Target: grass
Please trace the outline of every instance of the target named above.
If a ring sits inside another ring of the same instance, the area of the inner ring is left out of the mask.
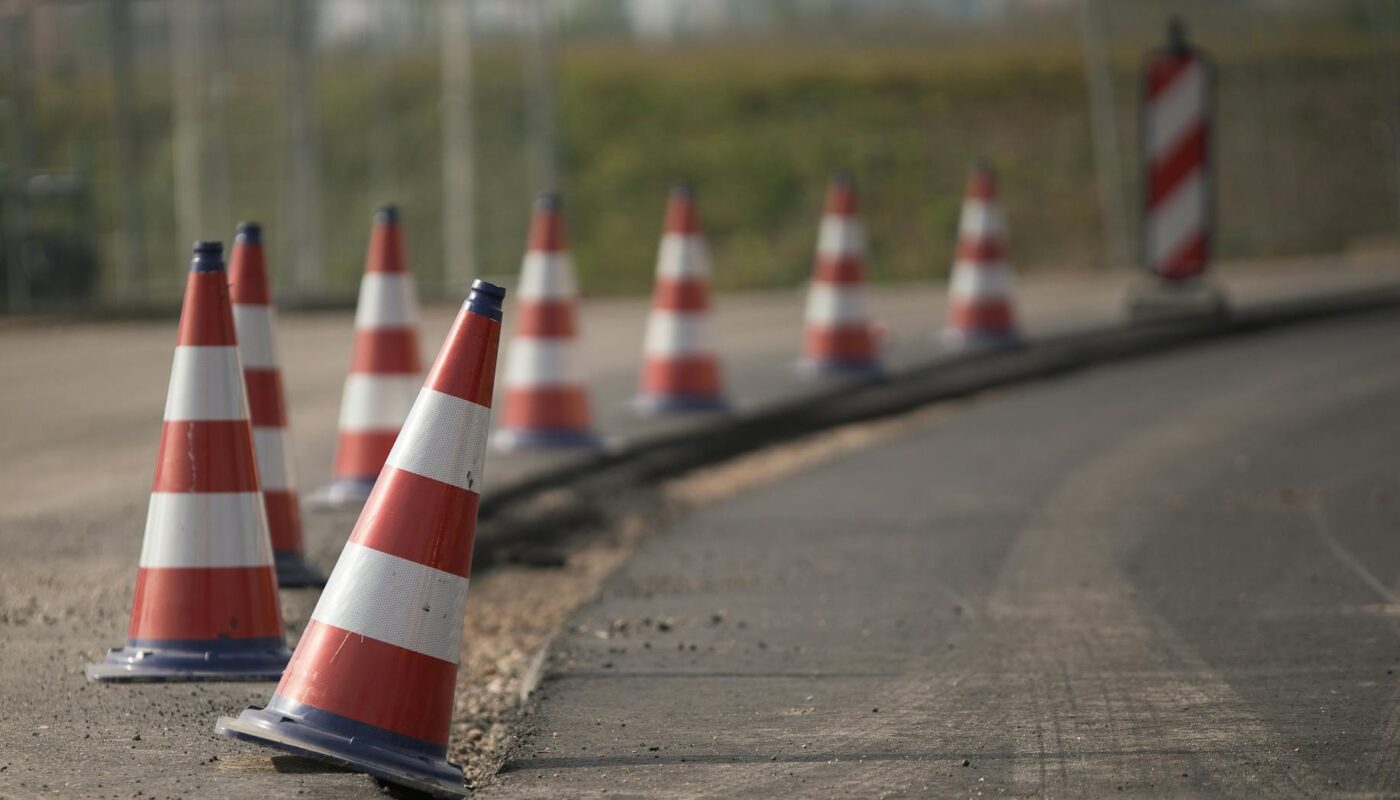
[[[576,262],[587,293],[635,294],[649,287],[666,190],[680,178],[696,183],[721,290],[796,284],[808,273],[825,179],[837,167],[851,170],[859,182],[872,245],[872,277],[884,281],[932,278],[947,273],[965,169],[979,155],[997,163],[1011,227],[1012,258],[1022,270],[1099,266],[1099,215],[1084,82],[1078,49],[1056,46],[913,48],[753,44],[656,50],[604,45],[570,47],[561,54],[557,89],[563,183]],[[1225,50],[1221,58],[1217,147],[1222,255],[1237,257],[1328,250],[1393,227],[1395,216],[1388,130],[1367,38],[1337,35],[1271,39]],[[426,287],[436,286],[442,273],[439,66],[432,52],[378,60],[328,55],[317,68],[325,266],[331,290],[348,290],[358,277],[371,209],[391,198],[403,207],[412,261]],[[520,67],[513,50],[483,49],[476,58],[479,272],[508,275],[517,269],[528,213]],[[228,234],[237,218],[259,217],[270,225],[275,268],[284,272],[291,247],[275,221],[284,209],[279,74],[254,52],[227,86],[228,216],[205,235]],[[39,87],[36,124],[42,164],[80,164],[91,178],[90,234],[109,264],[118,252],[106,80],[96,73],[46,77]],[[174,241],[168,78],[146,73],[139,88],[143,146],[140,168],[152,287],[168,297],[178,285],[185,244]],[[1135,182],[1135,58],[1120,53],[1115,75],[1124,175]]]

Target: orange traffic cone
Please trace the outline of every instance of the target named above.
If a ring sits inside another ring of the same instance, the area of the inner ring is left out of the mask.
[[[259,475],[279,585],[285,587],[324,586],[325,578],[307,560],[303,549],[302,524],[288,433],[288,423],[284,391],[276,352],[274,326],[275,311],[272,305],[261,237],[261,226],[247,221],[238,226],[229,272],[233,315],[248,399]]]
[[[332,508],[353,508],[364,504],[415,398],[421,374],[417,329],[417,303],[414,282],[405,259],[397,207],[389,205],[376,212],[355,316],[355,340],[350,372],[345,383],[339,422],[340,433],[331,482],[316,495],[315,505]]]
[[[805,335],[800,369],[810,373],[878,374],[881,370],[865,296],[865,235],[858,213],[854,183],[848,174],[838,172],[830,182],[820,229],[814,272],[807,299]]]
[[[652,308],[644,341],[643,366],[639,393],[633,404],[643,413],[655,413],[723,410],[727,405],[722,395],[719,364],[713,348],[710,325],[709,282],[711,271],[708,253],[700,227],[693,192],[688,185],[673,188],[670,196],[658,258]]]
[[[960,219],[956,259],[952,273],[948,314],[943,334],[944,343],[951,348],[998,347],[1016,345],[1019,341],[1012,301],[1014,289],[1013,273],[1006,259],[1006,224],[997,200],[995,174],[988,162],[979,161],[971,171]]]
[[[519,286],[519,321],[509,350],[504,379],[505,396],[502,426],[493,439],[493,445],[500,450],[601,446],[601,440],[593,433],[588,395],[581,376],[575,345],[577,338],[576,307],[577,288],[571,259],[567,249],[560,199],[554,194],[545,194],[537,201]]]
[[[214,730],[225,736],[267,745],[368,773],[383,780],[438,795],[465,795],[460,768],[447,762],[446,756],[493,386],[504,290],[478,279],[445,342],[279,684],[265,708],[250,707],[237,718],[221,717]]]
[[[221,244],[215,241],[196,244],[184,301],[135,592],[127,647],[111,650],[104,661],[87,667],[91,681],[266,680],[280,676],[290,654],[285,646],[271,547],[259,484]]]

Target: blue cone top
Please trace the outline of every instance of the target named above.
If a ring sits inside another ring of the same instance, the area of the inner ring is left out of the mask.
[[[486,281],[475,279],[472,285],[471,291],[465,303],[465,309],[497,321],[502,320],[502,303],[506,292],[504,288]]]
[[[217,272],[224,271],[225,267],[223,255],[223,244],[219,241],[199,241],[194,244],[193,251],[193,257],[190,268],[192,272]]]
[[[833,183],[846,186],[853,185],[854,181],[851,172],[845,169],[839,169],[832,173],[830,180]]]
[[[1168,23],[1168,48],[1170,52],[1178,56],[1187,54],[1191,52],[1191,47],[1188,41],[1184,22],[1180,16],[1173,16]]]
[[[680,181],[672,187],[671,191],[673,195],[686,199],[693,199],[695,192],[693,184],[689,181]]]
[[[557,192],[545,192],[540,194],[536,202],[536,209],[542,211],[558,211],[562,209],[562,200],[560,196]]]
[[[396,224],[399,220],[399,210],[397,205],[393,204],[387,204],[378,208],[374,215],[374,221],[378,223],[391,224]]]
[[[238,223],[236,230],[236,242],[244,244],[260,244],[262,241],[262,227],[260,223],[249,221]]]

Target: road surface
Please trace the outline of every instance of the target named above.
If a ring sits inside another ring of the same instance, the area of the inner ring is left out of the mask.
[[[0,770],[0,797],[187,796],[379,796],[372,783],[356,775],[308,771],[212,736],[214,717],[268,699],[270,684],[106,687],[87,684],[82,666],[124,640],[174,338],[174,323],[160,322],[31,326],[7,324],[0,331],[0,372],[11,377],[0,394],[0,483],[7,490],[0,511]],[[350,314],[289,315],[279,332],[290,403],[296,461],[305,490],[321,484],[329,468],[341,382],[348,358]],[[801,298],[795,291],[718,298],[719,344],[738,405],[751,409],[811,390],[788,370],[797,343]],[[633,390],[645,302],[603,301],[583,304],[583,329],[600,430],[633,437],[656,429],[627,415],[623,404]],[[1123,280],[1080,276],[1026,280],[1019,300],[1029,334],[1039,335],[1116,320],[1122,310]],[[1236,298],[1254,301],[1393,281],[1400,273],[1393,263],[1304,262],[1229,272],[1225,281]],[[944,299],[934,287],[882,288],[873,298],[877,316],[890,325],[890,360],[897,368],[932,358]],[[307,516],[307,541],[312,558],[329,569],[353,522],[353,514]],[[1030,419],[1011,452],[1019,470],[1038,462],[1042,438],[1051,445],[1069,434]],[[474,577],[468,629],[489,628],[479,615],[516,586],[490,575]],[[453,750],[474,749],[463,699],[474,687],[493,686],[498,679],[465,668],[460,678]],[[967,535],[920,572],[951,569],[1006,537],[984,532]],[[535,473],[551,461],[491,457],[487,492]],[[289,637],[296,639],[316,600],[314,590],[281,593]],[[923,613],[905,625],[947,626],[956,649],[958,630],[991,612],[970,602],[955,620]],[[482,657],[482,639],[467,636],[462,663],[492,662],[497,646],[520,656],[521,643],[499,644],[511,631],[498,630]],[[1388,334],[1375,341],[1335,341],[1315,358],[1347,360],[1384,345]],[[853,516],[863,508],[829,485],[811,513]],[[450,309],[426,309],[422,335],[426,348],[435,347],[452,315]],[[1130,394],[1101,401],[1116,410],[1157,408],[1155,396]],[[1391,603],[1371,600],[1357,605],[1357,623],[1386,618]],[[957,484],[934,473],[914,488],[920,499]],[[770,646],[819,648],[797,642],[802,632],[796,629]],[[883,504],[876,515],[847,533],[862,533],[890,515]],[[937,468],[970,481],[969,461]],[[712,600],[737,620],[742,591],[731,601]],[[580,597],[590,592],[586,574],[569,573]],[[1000,500],[1009,510],[1037,497],[1006,495]],[[934,581],[927,591],[956,604],[945,585]],[[519,606],[508,619],[543,626]],[[522,765],[519,773],[540,781],[551,773]],[[736,650],[732,672],[749,668],[748,656]],[[953,750],[975,752],[986,744],[960,742]],[[829,557],[815,552],[802,557],[829,565]],[[968,574],[969,593],[983,584]],[[891,671],[860,666],[856,673]],[[787,700],[784,710],[807,707]]]
[[[1400,596],[1400,315],[1390,313],[1275,332],[1097,370],[979,398],[885,443],[709,507],[650,539],[560,638],[525,741],[483,798],[592,797],[1393,796],[1400,788]]]

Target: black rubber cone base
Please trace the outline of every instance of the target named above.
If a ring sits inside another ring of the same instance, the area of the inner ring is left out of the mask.
[[[234,649],[225,646],[217,647],[211,642],[211,649],[206,650],[129,646],[111,650],[103,661],[88,665],[85,671],[89,680],[102,682],[278,681],[292,654],[280,640],[262,647],[256,646]]]
[[[635,397],[632,402],[633,409],[640,414],[649,415],[720,413],[729,411],[729,405],[723,398],[710,395],[660,394],[642,394]]]
[[[280,588],[323,587],[328,579],[308,561],[303,553],[295,552],[275,552],[274,557],[277,580]]]
[[[817,359],[802,357],[795,366],[799,374],[809,378],[830,377],[841,377],[863,379],[883,378],[884,370],[880,362],[872,360],[861,360]]]
[[[491,436],[490,441],[492,448],[500,452],[543,451],[552,450],[606,450],[606,443],[601,437],[590,431],[553,430],[549,429],[501,429]]]
[[[440,758],[375,742],[372,737],[340,733],[306,723],[295,718],[251,705],[237,717],[220,717],[214,728],[215,733],[229,738],[271,747],[301,756],[368,774],[384,782],[443,798],[465,797],[468,793],[460,767]]]
[[[375,479],[336,479],[307,498],[306,507],[312,510],[321,511],[356,510],[362,508],[368,498],[375,483]]]

